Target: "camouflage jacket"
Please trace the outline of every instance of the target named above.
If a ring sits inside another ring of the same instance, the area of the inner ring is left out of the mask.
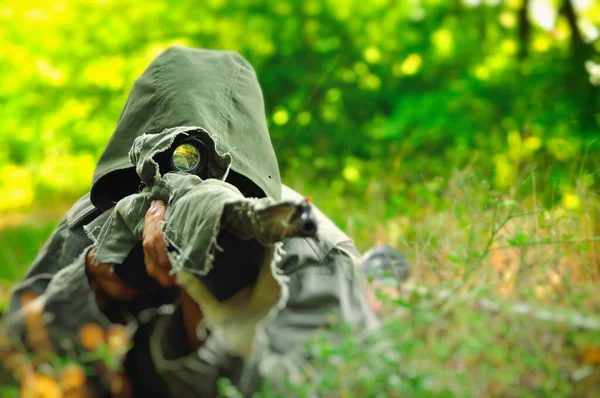
[[[96,323],[106,328],[113,322],[128,323],[136,328],[134,346],[128,354],[125,365],[129,378],[136,381],[136,396],[175,397],[216,397],[218,377],[228,377],[246,396],[256,391],[263,379],[294,376],[309,358],[303,349],[305,342],[319,330],[328,328],[335,313],[341,322],[360,327],[372,327],[377,323],[366,302],[364,279],[357,266],[359,255],[351,240],[314,206],[318,227],[316,238],[286,238],[273,260],[273,272],[285,294],[262,324],[262,334],[255,337],[250,354],[242,357],[231,350],[217,334],[211,334],[197,351],[193,351],[186,345],[181,310],[175,294],[168,289],[142,296],[129,303],[113,302],[100,311],[86,275],[85,258],[90,248],[99,246],[102,236],[113,236],[113,243],[104,260],[119,259],[126,251],[119,227],[108,232],[104,229],[119,207],[132,197],[150,198],[152,190],[140,191],[140,186],[150,187],[149,179],[162,179],[153,156],[166,148],[178,133],[189,133],[194,125],[209,149],[208,173],[200,185],[219,180],[237,187],[239,196],[270,198],[274,200],[301,200],[302,196],[282,184],[277,163],[266,126],[262,96],[253,69],[240,55],[230,52],[200,50],[175,47],[160,55],[136,81],[114,132],[97,166],[91,190],[74,205],[46,243],[21,283],[15,288],[5,322],[9,334],[23,339],[25,334],[24,314],[20,293],[31,289],[39,294],[44,304],[49,333],[56,347],[68,353],[77,339],[77,332],[84,323]],[[125,221],[139,225],[135,216],[136,206],[130,205],[119,212]],[[171,186],[169,200],[184,188],[179,181]],[[203,219],[218,220],[220,213],[207,211]],[[205,209],[213,202],[206,198]]]

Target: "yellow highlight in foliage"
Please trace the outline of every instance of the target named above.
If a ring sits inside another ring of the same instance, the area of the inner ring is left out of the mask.
[[[286,109],[280,108],[274,112],[273,117],[273,121],[278,125],[285,125],[289,120],[289,114]]]
[[[227,1],[225,0],[209,0],[205,2],[211,9],[216,10],[221,9],[226,5]]]
[[[46,154],[42,163],[39,167],[44,172],[39,175],[40,180],[39,184],[44,185],[60,192],[83,192],[90,183],[95,167],[95,160],[92,155],[85,153],[73,155]]]
[[[44,374],[28,372],[22,381],[20,393],[20,397],[29,398],[62,398],[63,396],[59,383],[51,377]]]
[[[570,38],[572,33],[568,20],[563,16],[559,16],[556,23],[556,27],[553,32],[553,35],[556,40],[566,40]]]
[[[545,52],[549,50],[551,45],[551,42],[549,38],[544,36],[538,36],[533,40],[532,45],[534,51],[539,52]]]
[[[343,171],[343,175],[346,180],[353,183],[353,182],[357,182],[360,178],[360,172],[356,167],[352,166],[346,166]]]
[[[369,72],[368,66],[362,62],[358,62],[354,64],[354,72],[357,74],[355,75],[362,76],[368,74]]]
[[[340,21],[344,21],[349,19],[352,15],[352,6],[351,2],[347,1],[339,1],[341,2],[336,2],[335,8],[332,10],[336,19]]]
[[[485,66],[481,65],[480,65],[475,68],[475,72],[474,72],[477,79],[484,81],[489,79],[491,75],[490,69]]]
[[[290,3],[283,1],[279,1],[275,3],[274,10],[277,14],[281,16],[285,16],[289,15],[293,11],[292,6]]]
[[[454,46],[454,40],[450,29],[442,28],[435,31],[431,36],[431,40],[437,51],[439,56],[449,56],[453,52]]]
[[[335,107],[327,105],[324,105],[321,110],[321,117],[322,117],[324,121],[331,123],[336,121],[337,120],[339,116],[339,112],[335,109]]]
[[[5,6],[5,7],[0,8],[0,18],[5,19],[9,19],[13,17],[14,13],[12,8],[8,7]]]
[[[521,149],[522,145],[521,134],[517,131],[514,130],[509,132],[507,136],[508,148],[508,153],[511,159],[518,162],[521,157]]]
[[[517,23],[517,18],[514,13],[507,11],[503,11],[499,16],[499,21],[501,25],[505,28],[509,29],[515,27]]]
[[[518,43],[513,39],[506,39],[502,40],[501,45],[502,51],[508,55],[513,55],[517,53],[518,51]]]
[[[560,137],[556,137],[551,139],[546,142],[546,146],[548,150],[553,156],[556,159],[560,161],[566,161],[570,159],[576,155],[577,149],[574,143],[570,142],[565,139]]]
[[[275,44],[268,38],[261,35],[256,35],[256,39],[251,41],[251,48],[257,53],[261,55],[266,57],[271,55],[275,52],[276,48]]]
[[[398,64],[398,69],[394,68],[394,74],[397,75],[403,74],[404,75],[413,75],[418,72],[422,64],[422,58],[419,54],[411,53],[399,66]]]
[[[364,59],[368,62],[372,64],[378,63],[381,59],[381,52],[379,48],[375,46],[369,46],[364,50],[363,55]]]
[[[302,112],[298,115],[297,120],[298,124],[304,126],[308,125],[311,121],[312,117],[310,113],[305,111],[303,112]]]
[[[563,207],[569,210],[576,210],[580,208],[582,204],[581,200],[579,196],[575,194],[565,194],[562,198],[561,203]]]
[[[100,87],[106,88],[114,90],[119,90],[123,88],[125,84],[125,78],[126,60],[122,57],[111,57],[99,60],[93,63],[89,63],[83,71],[83,77],[88,81]]]
[[[514,130],[509,132],[507,137],[508,145],[508,153],[509,157],[517,163],[530,158],[532,154],[540,148],[542,144],[542,142],[540,138],[536,136],[527,137],[527,138],[523,140],[519,131]]]
[[[55,85],[61,85],[64,81],[64,73],[59,69],[51,65],[48,61],[44,59],[39,59],[36,64],[37,70],[41,77]]]
[[[381,82],[380,78],[376,75],[372,74],[369,74],[362,79],[362,80],[366,88],[372,90],[376,90],[380,88]]]
[[[494,164],[495,168],[494,177],[495,186],[500,189],[506,188],[513,184],[516,178],[517,174],[517,169],[516,164],[509,159],[507,155],[503,154],[498,155],[494,156]]]
[[[538,150],[541,146],[542,142],[540,138],[536,136],[532,136],[527,138],[526,138],[523,144],[525,149],[529,152],[534,152]]]
[[[17,165],[9,164],[0,168],[0,212],[16,210],[30,206],[33,202],[35,197],[32,174],[29,169]]]
[[[304,2],[303,7],[305,13],[309,15],[315,15],[321,12],[321,4],[319,1],[315,0],[311,0],[309,1]]]
[[[327,91],[326,96],[327,101],[332,102],[336,102],[340,100],[342,95],[341,90],[337,88],[332,88]]]
[[[506,2],[506,6],[512,9],[517,10],[521,9],[522,5],[524,0],[507,0]]]
[[[349,69],[346,69],[339,72],[343,81],[349,83],[356,81],[356,75],[353,71]]]

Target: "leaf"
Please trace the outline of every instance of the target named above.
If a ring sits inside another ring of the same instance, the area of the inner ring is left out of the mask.
[[[507,201],[503,201],[498,204],[498,207],[510,208],[514,208],[519,204],[514,200],[505,200]]]
[[[456,264],[460,264],[459,265],[463,263],[463,261],[457,253],[453,251],[446,254],[446,258],[450,261]]]
[[[518,233],[513,237],[515,238],[508,238],[506,239],[507,243],[511,246],[520,246],[525,245],[531,242],[531,239],[529,235],[522,233]]]
[[[393,303],[405,308],[411,309],[414,307],[410,302],[400,299],[397,299],[393,300]]]
[[[600,365],[600,348],[598,347],[590,346],[583,350],[584,351],[581,359],[583,364],[592,365]]]
[[[93,323],[89,323],[82,326],[79,331],[79,338],[82,345],[85,349],[91,351],[95,350],[104,344],[105,337],[105,333],[101,326],[97,324]]]

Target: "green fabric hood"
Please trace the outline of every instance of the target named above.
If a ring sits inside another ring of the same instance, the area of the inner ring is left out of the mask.
[[[253,182],[268,196],[277,200],[281,198],[281,182],[278,165],[266,123],[263,96],[254,70],[247,60],[236,52],[198,49],[176,46],[168,49],[156,58],[135,82],[123,109],[115,130],[102,155],[94,173],[91,194],[92,204],[103,210],[113,206],[120,199],[139,190],[140,180],[130,159],[129,153],[135,138],[144,134],[159,134],[167,129],[180,126],[197,126],[206,130],[213,140],[218,153],[228,153],[232,156],[231,170]]]

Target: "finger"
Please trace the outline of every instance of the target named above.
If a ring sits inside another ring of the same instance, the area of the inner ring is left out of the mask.
[[[155,200],[151,202],[151,205],[145,215],[145,222],[147,223],[151,222],[153,218],[155,218],[156,213],[160,211],[163,211],[163,216],[164,214],[164,210],[166,210],[166,205],[164,201],[160,200]]]
[[[159,284],[163,287],[172,287],[177,285],[176,280],[174,276],[169,275],[169,273],[164,270],[155,267],[151,267],[147,269],[148,274],[156,280],[157,280]]]
[[[145,254],[146,270],[149,276],[157,280],[159,284],[163,287],[172,287],[177,286],[176,277],[169,275],[170,270],[158,267],[156,265],[149,257],[149,256]]]
[[[158,277],[159,273],[159,272],[153,261],[147,251],[145,249],[144,254],[144,260],[147,274],[152,277],[156,279]]]
[[[171,265],[167,254],[166,245],[161,227],[163,222],[166,211],[166,207],[163,201],[153,201],[151,209],[147,213],[143,246],[145,250],[145,258],[147,273],[158,281],[161,285],[166,287],[175,285],[175,278],[169,275],[171,269]]]
[[[164,243],[159,223],[163,220],[166,207],[161,204],[165,203],[161,201],[153,201],[151,207],[147,212],[145,216],[145,221],[143,233],[143,246],[145,251],[149,256],[153,263],[159,262],[159,257],[156,246],[158,242]]]
[[[156,228],[152,238],[156,254],[155,261],[156,266],[164,270],[168,273],[171,269],[171,265],[167,253],[167,248],[162,229],[164,222],[166,211],[166,206],[163,201],[156,201],[156,208],[154,219],[156,222]]]
[[[150,206],[145,216],[145,223],[149,222],[149,220],[154,214],[158,204],[159,204],[159,201],[155,200],[153,201],[152,201]]]
[[[173,287],[177,286],[176,280],[174,276],[170,276],[167,274],[161,274],[158,279],[159,283],[164,287]]]
[[[156,205],[152,202],[153,203],[149,209],[146,213],[144,217],[144,226],[143,230],[142,239],[145,242],[149,237],[153,236],[154,232],[156,228],[156,224],[154,221],[154,217],[156,213]]]
[[[166,243],[164,239],[164,235],[162,231],[158,230],[154,236],[153,241],[155,251],[156,255],[155,260],[157,266],[165,270],[170,271],[171,267],[171,264],[167,254],[167,250]]]
[[[144,255],[145,263],[147,270],[150,268],[157,268],[155,263],[158,256],[156,252],[156,248],[154,242],[154,233],[150,231],[155,228],[152,222],[145,225],[144,230],[146,233],[144,238],[142,244],[144,251]]]

